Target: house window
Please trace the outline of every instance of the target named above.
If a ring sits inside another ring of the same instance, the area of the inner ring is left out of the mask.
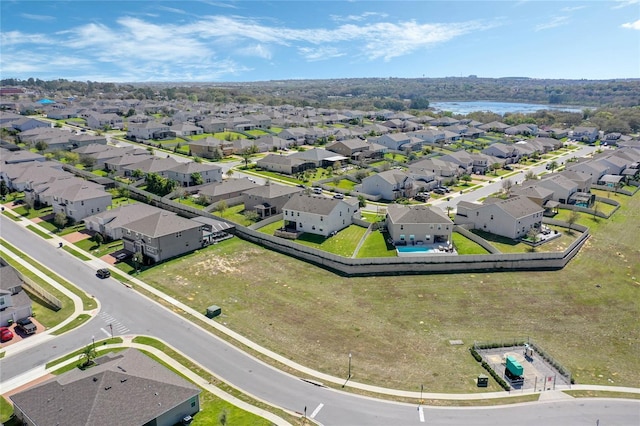
[[[298,218],[300,215],[299,211],[297,214]]]
[[[479,212],[476,212],[476,216],[479,216]]]
[[[403,230],[404,228],[402,224],[400,227],[400,230]]]

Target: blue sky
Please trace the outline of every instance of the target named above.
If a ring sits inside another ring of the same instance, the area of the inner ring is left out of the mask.
[[[110,0],[58,1],[21,1],[3,0],[0,4],[0,77],[130,82],[155,81],[258,81],[262,80],[379,77],[437,77],[477,75],[481,77],[524,76],[538,78],[593,79],[640,78],[640,0],[546,1],[356,1],[233,1],[213,0],[191,1],[124,1]]]

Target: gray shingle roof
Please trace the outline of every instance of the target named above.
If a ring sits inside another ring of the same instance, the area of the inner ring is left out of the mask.
[[[132,231],[140,233],[152,238],[154,238],[195,228],[202,226],[198,223],[169,212],[162,211],[129,223],[123,227]]]
[[[290,199],[287,202],[283,207],[283,209],[315,214],[322,215],[327,215],[331,213],[339,203],[345,202],[342,200],[335,199],[322,196],[307,195],[302,193],[294,196]]]
[[[197,396],[201,392],[198,388],[135,349],[129,349],[118,355],[105,356],[95,360],[100,364],[84,371],[75,370],[11,396],[11,400],[37,425],[49,425],[143,425],[182,403]]]
[[[412,206],[392,204],[387,207],[387,212],[393,224],[421,224],[432,223],[451,224],[453,223],[446,215],[443,211],[436,207],[420,205]]]

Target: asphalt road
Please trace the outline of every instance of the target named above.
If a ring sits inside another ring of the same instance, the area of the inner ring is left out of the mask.
[[[108,323],[114,324],[114,334],[143,334],[155,336],[176,347],[224,380],[247,393],[280,407],[302,413],[307,406],[307,415],[315,414],[315,419],[324,425],[408,425],[426,423],[444,425],[474,424],[479,425],[511,425],[515,422],[520,425],[595,425],[598,419],[601,425],[640,425],[640,401],[590,399],[528,404],[494,408],[424,408],[419,410],[416,405],[396,403],[359,396],[310,384],[288,374],[279,371],[242,352],[156,303],[123,286],[113,279],[99,280],[93,268],[41,239],[0,214],[0,233],[2,237],[63,277],[97,297],[101,304],[100,313],[85,325],[61,336],[2,359],[0,369],[0,383],[10,379],[91,342],[93,338],[105,338],[109,333]]]

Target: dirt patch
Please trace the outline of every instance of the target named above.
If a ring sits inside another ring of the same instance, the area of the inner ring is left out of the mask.
[[[88,232],[81,231],[79,232],[75,232],[62,236],[64,237],[62,238],[71,243],[75,243],[92,237],[91,236]]]

